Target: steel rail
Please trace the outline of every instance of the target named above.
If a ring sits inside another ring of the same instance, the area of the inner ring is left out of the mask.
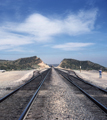
[[[71,76],[74,78],[79,80],[85,83],[95,87],[105,93],[107,93],[107,90],[106,90],[95,85],[86,81],[81,78],[73,71],[70,72],[72,72],[78,77],[76,77],[72,75],[68,75]],[[59,69],[58,68],[58,70],[59,70]],[[63,71],[62,70],[62,72],[63,72]],[[67,74],[68,74],[68,73],[67,72]]]
[[[85,81],[81,78],[77,76],[77,78],[78,79],[83,82],[95,87],[103,92],[107,93],[107,90],[106,90],[95,85],[86,81]],[[72,77],[76,78],[76,77],[75,77],[71,75]]]
[[[104,92],[107,93],[107,90],[106,90],[95,85],[86,81],[81,78],[73,71],[72,72],[77,76],[77,80],[78,79],[82,81],[83,82],[95,87]],[[76,77],[72,75],[69,76],[71,76],[75,78],[76,78]]]
[[[41,76],[41,75],[43,72],[42,73],[36,76],[31,78],[29,81],[17,88],[13,91],[2,98],[0,99],[0,103],[10,96],[16,92],[24,86],[31,82],[32,81],[36,78],[40,76]],[[47,69],[46,71],[48,71]]]
[[[107,108],[102,104],[91,96],[81,88],[69,79],[60,72],[60,70],[58,70],[61,75],[71,83],[75,86],[82,92],[91,100],[102,110],[107,114]]]
[[[23,120],[23,119],[25,116],[31,105],[33,101],[37,95],[41,87],[48,75],[50,71],[50,68],[49,70],[45,77],[41,82],[38,88],[29,102],[23,112],[18,120]]]

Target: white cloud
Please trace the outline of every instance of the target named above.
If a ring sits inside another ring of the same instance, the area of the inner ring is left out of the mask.
[[[19,25],[16,30],[23,32],[25,32],[34,36],[36,41],[43,41],[50,40],[52,36],[59,34],[63,34],[74,35],[83,34],[89,32],[90,32],[94,29],[94,25],[97,13],[97,9],[93,9],[95,10],[86,11],[82,11],[82,10],[77,13],[79,14],[71,14],[66,17],[63,19],[61,19],[49,18],[39,14],[34,14],[28,17],[25,22]]]
[[[53,48],[61,49],[67,51],[74,51],[81,50],[85,47],[90,46],[95,44],[93,43],[74,43],[70,42],[72,43],[67,43],[53,46]]]
[[[8,23],[8,22],[1,26],[0,33],[0,47],[4,45],[5,46],[9,45],[10,47],[10,49],[13,45],[15,46],[19,46],[33,43],[38,42],[43,42],[41,43],[48,42],[49,42],[54,39],[54,36],[64,34],[68,35],[73,36],[81,34],[90,33],[94,28],[94,24],[96,19],[97,11],[99,10],[95,9],[92,9],[94,10],[84,11],[82,10],[77,13],[78,14],[72,14],[74,13],[69,14],[69,15],[62,19],[52,18],[46,17],[40,14],[33,14],[28,17],[24,22],[20,23]]]
[[[26,52],[25,49],[24,51],[22,47],[14,47],[14,46],[9,50],[7,51],[12,52],[12,51],[19,52]]]

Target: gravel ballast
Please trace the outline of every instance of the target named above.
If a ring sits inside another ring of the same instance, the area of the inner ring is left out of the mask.
[[[19,87],[20,86],[27,82],[29,80],[33,77],[34,74],[34,76],[38,75],[38,71],[40,71],[40,73],[41,73],[46,70],[47,70],[47,68],[43,69],[42,68],[40,69],[27,70],[19,71],[7,71],[3,73],[0,72],[0,98],[1,98],[8,94]]]
[[[32,96],[33,96],[37,89],[41,81],[42,81],[41,76],[39,76],[35,78],[30,82],[21,88],[16,92],[4,100],[0,102],[0,120],[18,120],[18,119],[23,111],[30,100]],[[42,73],[43,79],[47,73],[47,71],[46,71]]]
[[[41,120],[57,120],[55,119],[62,120],[100,120],[106,120],[107,118],[106,114],[101,111],[97,106],[86,97],[76,88],[67,81],[57,74],[55,70],[53,68],[50,76],[48,76],[48,77],[44,83],[38,95],[36,100],[33,103],[30,109],[26,118],[26,120],[36,119]]]

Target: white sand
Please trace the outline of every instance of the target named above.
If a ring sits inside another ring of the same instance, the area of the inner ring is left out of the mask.
[[[9,87],[15,86],[14,87],[19,85],[23,83],[23,82],[28,80],[33,76],[33,72],[35,71],[35,75],[38,75],[38,71],[40,71],[40,73],[47,69],[47,68],[42,69],[44,68],[40,68],[38,69],[31,70],[19,71],[7,71],[2,73],[1,71],[0,74],[0,88],[4,88]]]
[[[82,78],[88,82],[89,82],[95,85],[107,90],[107,72],[102,72],[102,78],[99,78],[99,71],[95,70],[88,70],[90,71],[82,70],[81,72],[78,70],[73,70],[80,78]],[[59,67],[55,67],[57,68],[64,69],[60,67]],[[72,71],[71,69],[65,69],[67,70],[71,70]]]
[[[33,71],[36,71],[35,75],[39,74],[38,73],[37,71],[41,71],[42,72],[47,69],[50,67],[42,62],[38,64],[40,67],[38,69],[21,71],[8,71],[4,72],[0,71],[0,89],[8,87],[14,87],[24,83],[24,81],[26,81],[30,79],[33,75]]]
[[[35,70],[35,76],[39,74],[38,71],[40,71],[40,73],[46,70],[48,68],[42,68],[42,67],[37,69],[31,70],[27,70],[23,71],[25,70],[21,71],[7,71],[2,73],[1,71],[0,74],[0,98],[1,98],[6,95],[13,91],[12,89],[16,88],[21,85],[25,83],[27,81],[33,77],[33,73]]]
[[[107,72],[103,72],[102,74],[102,78],[99,78],[99,72],[95,70],[92,70],[88,71],[82,70],[81,72],[78,70],[73,70],[75,71],[77,75],[80,75],[78,76],[89,82],[93,83],[93,84],[105,89],[107,89]]]
[[[51,68],[43,62],[42,62],[38,64],[41,68]]]
[[[1,98],[13,91],[12,89],[16,88],[20,85],[24,84],[25,82],[26,81],[30,79],[33,75],[33,70],[29,70],[25,71],[7,71],[3,73],[0,72],[0,98]]]
[[[33,75],[33,71],[35,70],[29,70],[25,71],[7,71],[3,73],[0,73],[0,88],[10,87],[14,85],[15,86],[19,85],[20,84],[25,80],[26,80],[30,79]]]

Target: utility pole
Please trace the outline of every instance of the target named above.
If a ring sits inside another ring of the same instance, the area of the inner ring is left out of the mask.
[[[80,62],[80,73],[81,71],[81,60]]]
[[[81,65],[80,67],[80,73],[81,71]]]

